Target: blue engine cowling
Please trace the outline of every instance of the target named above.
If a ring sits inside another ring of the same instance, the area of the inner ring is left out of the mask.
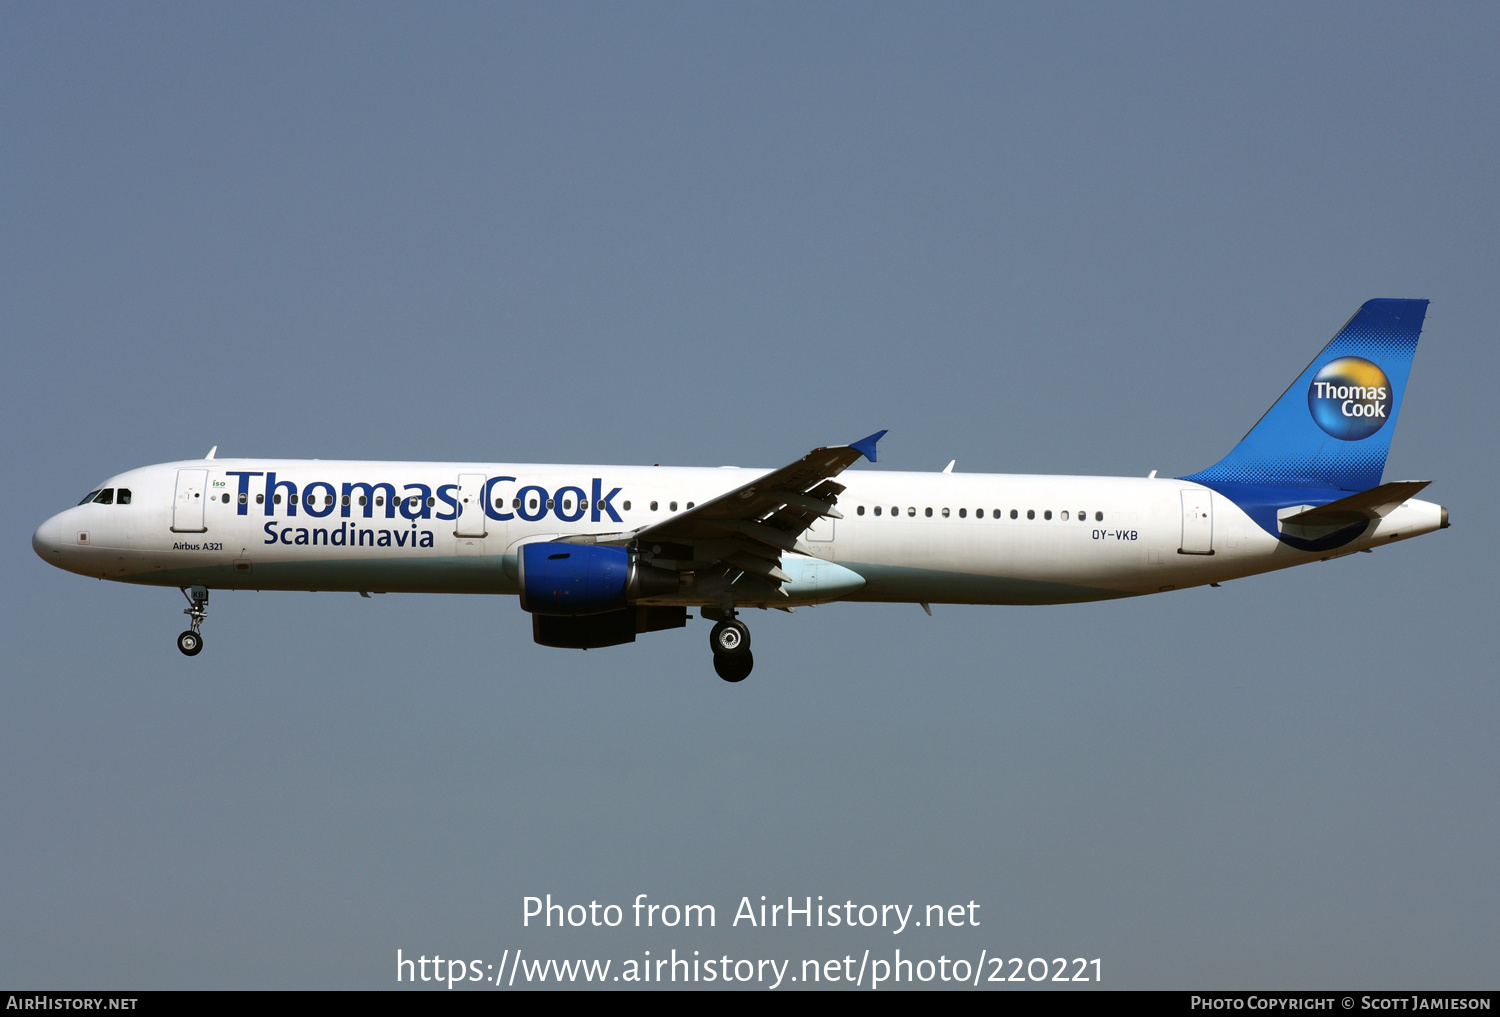
[[[520,603],[524,610],[537,614],[574,617],[601,614],[622,609],[626,606],[631,567],[629,551],[620,547],[549,542],[525,544],[519,550]]]

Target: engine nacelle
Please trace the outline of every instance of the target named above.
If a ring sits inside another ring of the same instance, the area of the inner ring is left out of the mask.
[[[573,617],[599,615],[621,610],[637,598],[668,595],[677,592],[679,581],[677,573],[640,564],[622,547],[554,542],[535,542],[520,547],[517,563],[521,606],[527,611],[539,615]]]
[[[533,635],[536,643],[550,647],[588,649],[634,642],[638,633],[685,627],[687,620],[687,609],[683,607],[636,606],[617,611],[582,617],[553,616],[533,614]]]
[[[599,614],[624,609],[631,562],[628,551],[618,547],[547,542],[522,545],[519,556],[520,603],[524,610],[545,615],[578,616]]]

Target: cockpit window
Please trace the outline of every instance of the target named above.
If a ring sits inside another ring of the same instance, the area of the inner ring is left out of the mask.
[[[114,504],[127,505],[131,503],[131,489],[120,488],[122,489],[105,489],[92,491],[78,502],[80,506],[91,502],[99,504]]]

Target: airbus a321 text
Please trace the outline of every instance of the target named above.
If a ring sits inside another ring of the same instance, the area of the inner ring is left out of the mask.
[[[821,447],[780,469],[694,468],[248,459],[204,459],[142,467],[113,476],[35,530],[33,546],[45,561],[77,574],[137,584],[182,588],[191,626],[177,638],[181,653],[196,656],[211,589],[515,594],[532,618],[534,639],[546,646],[587,649],[633,642],[640,633],[683,627],[693,607],[713,623],[710,640],[716,672],[731,683],[747,677],[754,665],[743,610],[857,601],[1010,605],[1083,602],[1179,590],[1371,549],[1449,526],[1446,508],[1414,497],[1428,481],[1383,482],[1382,473],[1428,303],[1384,298],[1366,302],[1235,448],[1216,465],[1177,479],[1017,475],[859,471],[848,471],[862,457],[874,462],[882,431],[846,445]]]

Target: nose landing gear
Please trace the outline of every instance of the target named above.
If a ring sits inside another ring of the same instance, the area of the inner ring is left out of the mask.
[[[732,607],[713,627],[710,633],[710,645],[714,655],[714,667],[717,674],[724,680],[731,683],[741,681],[748,677],[753,668],[753,656],[750,651],[750,634],[747,627],[736,619]]]
[[[206,617],[206,609],[209,597],[208,588],[201,586],[193,586],[190,593],[188,587],[181,590],[191,606],[182,612],[190,616],[190,629],[183,632],[177,637],[177,648],[186,656],[194,656],[201,652],[203,645],[201,627]]]

